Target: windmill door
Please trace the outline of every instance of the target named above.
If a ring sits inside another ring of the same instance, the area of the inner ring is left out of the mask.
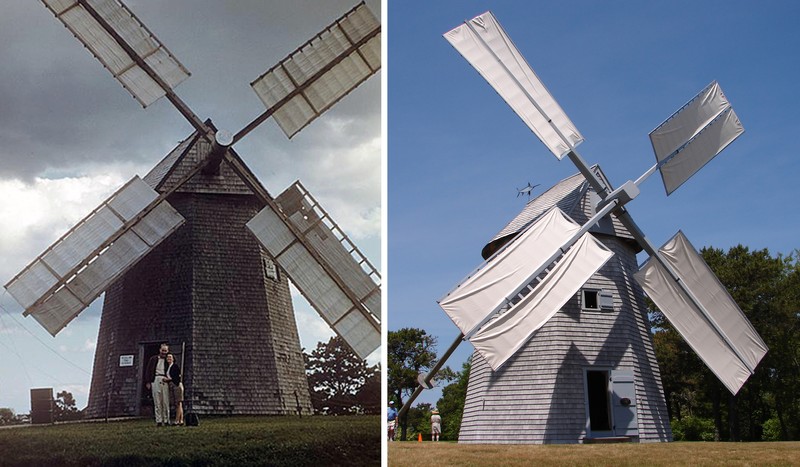
[[[587,435],[591,438],[600,438],[614,436],[638,436],[638,425],[633,370],[610,370],[588,369],[585,374],[586,379],[585,383],[587,411]]]
[[[638,426],[636,402],[633,371],[629,370],[611,370],[611,402],[613,422],[613,430],[615,436],[638,436]]]

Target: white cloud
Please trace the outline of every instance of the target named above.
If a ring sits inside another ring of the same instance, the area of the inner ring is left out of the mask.
[[[38,177],[29,182],[25,182],[18,179],[0,180],[0,199],[11,200],[0,204],[0,256],[4,258],[3,264],[0,268],[0,278],[8,280],[12,277],[81,219],[87,215],[126,181],[125,170],[110,167],[104,170],[78,177],[47,178]]]

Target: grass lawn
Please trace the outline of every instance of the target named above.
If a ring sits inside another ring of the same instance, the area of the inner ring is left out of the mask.
[[[177,466],[232,465],[356,465],[380,465],[381,448],[380,419],[376,416],[317,417],[231,417],[201,418],[199,427],[156,427],[152,420],[137,420],[103,423],[85,423],[19,427],[0,430],[0,466],[31,465],[113,465],[126,466],[159,465]]]
[[[540,445],[468,445],[451,442],[391,442],[389,446],[388,460],[391,467],[430,465],[443,466],[520,466],[577,465],[610,466],[776,466],[800,465],[800,442],[726,443],[681,442],[648,444]]]

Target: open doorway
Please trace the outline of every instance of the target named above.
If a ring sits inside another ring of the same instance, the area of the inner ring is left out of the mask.
[[[594,368],[585,370],[586,407],[587,415],[587,437],[592,438],[617,436],[638,437],[638,424],[634,375],[632,370],[626,369],[619,369],[615,370]]]
[[[605,370],[586,370],[586,391],[588,408],[589,422],[588,431],[592,437],[596,436],[602,432],[607,432],[609,435],[612,429],[609,385],[609,371]]]

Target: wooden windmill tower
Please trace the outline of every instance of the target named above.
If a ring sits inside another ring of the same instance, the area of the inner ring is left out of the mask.
[[[568,156],[581,173],[563,181],[527,205],[524,211],[484,248],[485,262],[438,302],[462,333],[430,374],[420,376],[421,386],[403,407],[404,411],[463,338],[476,348],[459,441],[489,443],[576,443],[595,438],[623,438],[646,442],[672,439],[641,290],[645,291],[704,362],[733,394],[738,392],[768,350],[737,305],[680,231],[661,248],[653,247],[623,206],[639,195],[639,185],[657,170],[661,173],[668,196],[744,131],[718,83],[713,82],[649,134],[658,163],[640,177],[614,189],[597,166],[590,167],[575,149],[584,139],[510,40],[490,11],[444,34],[446,39],[472,64],[558,159]],[[636,253],[643,249],[651,257],[640,269],[636,263]]]
[[[544,324],[501,368],[494,372],[478,351],[473,356],[459,442],[550,443],[569,443],[585,437],[592,438],[619,436],[637,437],[642,441],[671,441],[671,431],[642,291],[631,279],[638,268],[635,255],[641,249],[631,234],[614,218],[606,217],[589,231],[614,254],[549,321]],[[513,239],[518,232],[556,207],[581,225],[592,217],[599,197],[582,175],[577,174],[560,182],[529,203],[483,250],[484,257],[488,257]],[[602,181],[606,179],[598,167],[594,171]]]
[[[102,293],[106,292],[97,344],[88,411],[90,417],[138,415],[145,404],[144,362],[165,341],[183,362],[187,402],[195,412],[221,414],[282,414],[312,411],[288,283],[292,282],[336,333],[363,359],[380,346],[380,275],[299,181],[274,198],[260,183],[231,146],[272,115],[290,138],[380,69],[380,24],[362,2],[250,84],[268,109],[234,136],[199,118],[172,90],[190,74],[119,0],[50,0],[43,2],[145,108],[163,95],[196,129],[142,179],[134,177],[6,284],[7,291],[53,336]]]

